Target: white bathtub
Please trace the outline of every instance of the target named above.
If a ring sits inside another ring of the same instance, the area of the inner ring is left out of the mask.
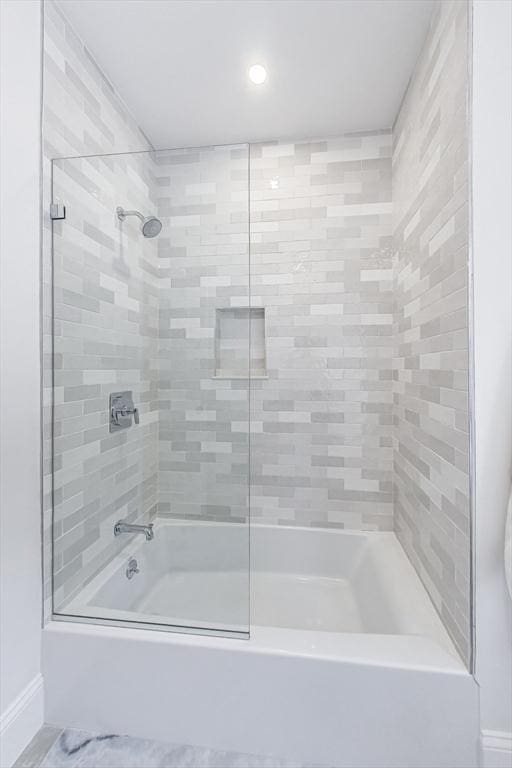
[[[408,645],[415,645],[418,652],[417,663],[460,668],[460,660],[424,589],[393,533],[362,533],[316,529],[253,525],[250,531],[243,525],[220,523],[157,521],[154,540],[135,539],[83,590],[59,609],[64,615],[157,624],[159,629],[191,628],[253,634],[259,628],[278,628],[296,633],[295,642],[307,643],[332,640],[331,633],[349,633],[387,635],[411,636]],[[139,572],[129,580],[125,574],[130,557],[136,557]],[[250,575],[249,570],[249,535],[250,539]]]
[[[136,540],[62,609],[68,616],[131,621],[131,626],[122,628],[53,621],[44,631],[44,658],[47,671],[47,719],[57,724],[248,752],[290,755],[300,761],[317,761],[342,766],[471,768],[476,763],[477,687],[457,655],[423,587],[394,535],[252,525],[250,584],[247,566],[248,530],[240,525],[157,521],[154,541]],[[163,629],[170,623],[207,631],[213,627],[239,636],[227,637],[166,633],[133,628],[148,621]],[[140,572],[129,581],[125,573],[129,557],[136,556]]]

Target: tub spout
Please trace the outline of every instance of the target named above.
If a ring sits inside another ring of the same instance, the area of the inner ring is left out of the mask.
[[[119,520],[114,527],[114,536],[118,536],[123,533],[143,533],[147,541],[154,539],[153,523],[146,525],[127,524],[123,520]]]

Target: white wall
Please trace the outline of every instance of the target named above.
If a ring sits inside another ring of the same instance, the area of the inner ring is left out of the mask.
[[[506,591],[503,563],[504,527],[512,464],[512,242],[510,213],[512,209],[511,168],[512,103],[511,52],[512,4],[503,0],[474,0],[473,103],[474,293],[475,353],[476,489],[476,676],[481,688],[481,725],[483,733],[484,765],[511,766],[512,754],[492,747],[512,748],[512,603]]]
[[[0,319],[1,323],[0,396],[1,439],[0,443],[1,505],[0,523],[1,555],[0,661],[1,665],[0,688],[1,767],[10,765],[43,722],[42,680],[40,672],[41,615],[40,408],[39,313],[39,191],[41,52],[41,8],[39,0],[1,0],[0,5],[1,40],[1,208]]]

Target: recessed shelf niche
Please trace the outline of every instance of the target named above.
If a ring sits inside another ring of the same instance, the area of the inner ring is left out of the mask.
[[[249,377],[249,338],[250,340],[250,378],[267,378],[266,362],[265,319],[265,309],[261,308],[232,307],[216,309],[215,354],[215,378],[237,379]]]

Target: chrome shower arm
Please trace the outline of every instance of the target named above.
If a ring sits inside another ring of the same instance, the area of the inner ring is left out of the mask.
[[[145,218],[139,211],[133,210],[126,210],[119,206],[116,209],[116,213],[119,220],[123,221],[128,216],[133,216],[131,215],[137,216],[144,223]]]

